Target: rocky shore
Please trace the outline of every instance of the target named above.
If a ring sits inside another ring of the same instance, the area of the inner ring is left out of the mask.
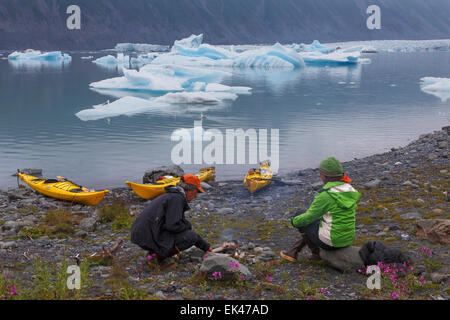
[[[344,170],[363,195],[358,207],[355,245],[360,246],[369,240],[377,240],[401,250],[412,258],[414,263],[392,277],[392,272],[383,272],[380,290],[371,290],[366,287],[367,277],[362,270],[342,273],[323,261],[315,262],[308,260],[309,253],[307,248],[300,254],[298,264],[279,259],[279,251],[288,248],[298,236],[288,220],[298,212],[306,210],[322,184],[315,169],[306,169],[293,172],[253,195],[244,188],[241,180],[203,183],[206,193],[199,195],[191,204],[191,210],[186,214],[196,230],[216,248],[230,240],[236,240],[239,246],[231,251],[234,259],[221,255],[204,257],[203,251],[192,248],[178,255],[178,268],[166,271],[148,266],[146,252],[130,242],[130,226],[148,202],[138,197],[129,189],[114,189],[96,208],[62,202],[42,196],[26,187],[0,192],[0,299],[267,299],[448,299],[450,293],[448,285],[449,263],[449,206],[450,172],[448,147],[450,128],[445,126],[442,130],[423,135],[406,146],[383,153],[343,163]],[[67,266],[79,264],[81,271],[81,290],[67,289]],[[424,222],[428,227],[440,222],[441,229],[431,234],[420,229]],[[222,267],[229,272],[218,272],[220,263],[231,264]]]

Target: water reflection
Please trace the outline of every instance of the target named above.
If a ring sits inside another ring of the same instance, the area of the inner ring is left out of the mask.
[[[16,71],[21,72],[26,72],[35,73],[42,72],[48,70],[61,72],[65,67],[69,66],[71,62],[63,59],[55,61],[30,60],[13,60],[9,59],[8,61],[10,66]]]

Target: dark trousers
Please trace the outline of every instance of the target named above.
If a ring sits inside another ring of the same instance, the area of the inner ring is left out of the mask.
[[[300,233],[305,233],[307,237],[311,240],[312,243],[318,247],[322,248],[321,249],[330,251],[338,249],[340,248],[338,248],[330,246],[320,240],[319,235],[320,219],[306,226],[297,228],[298,229]]]
[[[179,233],[175,234],[175,245],[178,249],[179,251],[183,251],[191,247],[191,246],[195,246],[200,249],[206,252],[210,247],[210,245],[199,235],[194,231],[192,230],[186,230],[186,231]]]

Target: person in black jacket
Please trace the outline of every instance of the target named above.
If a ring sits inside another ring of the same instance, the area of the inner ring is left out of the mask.
[[[210,246],[203,238],[194,231],[192,225],[186,218],[184,212],[190,209],[188,203],[194,199],[198,192],[204,192],[200,185],[199,177],[192,175],[185,175],[176,186],[169,186],[165,188],[166,193],[158,197],[149,203],[144,209],[142,213],[134,222],[131,231],[131,241],[150,253],[148,255],[158,262],[160,266],[165,269],[177,266],[167,262],[167,258],[187,249],[194,245],[205,252],[211,251]]]

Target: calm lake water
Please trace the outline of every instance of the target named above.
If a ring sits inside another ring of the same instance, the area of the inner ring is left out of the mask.
[[[216,128],[225,133],[226,129],[270,128],[280,129],[280,173],[315,166],[325,157],[333,155],[344,161],[386,151],[406,144],[421,134],[430,132],[450,123],[450,103],[420,91],[420,77],[450,77],[450,52],[431,51],[412,53],[380,53],[363,55],[371,59],[371,64],[341,67],[309,67],[299,70],[233,70],[233,75],[222,82],[227,85],[252,87],[252,95],[240,95],[237,100],[214,106],[182,106],[178,108],[92,121],[81,121],[75,114],[94,105],[118,98],[89,89],[89,83],[120,75],[116,69],[105,69],[81,58],[92,53],[71,52],[72,62],[65,66],[13,64],[7,60],[0,60],[0,189],[16,186],[16,179],[10,176],[19,168],[42,168],[46,177],[61,175],[87,186],[96,188],[125,186],[125,180],[140,182],[145,170],[158,166],[171,164],[171,150],[177,144],[170,140],[171,133],[178,128],[191,128],[202,112],[207,117],[203,122],[204,129]],[[253,164],[241,165],[217,165],[217,180],[241,179]],[[196,172],[202,165],[182,165],[186,172]],[[98,52],[91,55],[99,57],[107,54]],[[2,52],[4,58],[10,52]]]

